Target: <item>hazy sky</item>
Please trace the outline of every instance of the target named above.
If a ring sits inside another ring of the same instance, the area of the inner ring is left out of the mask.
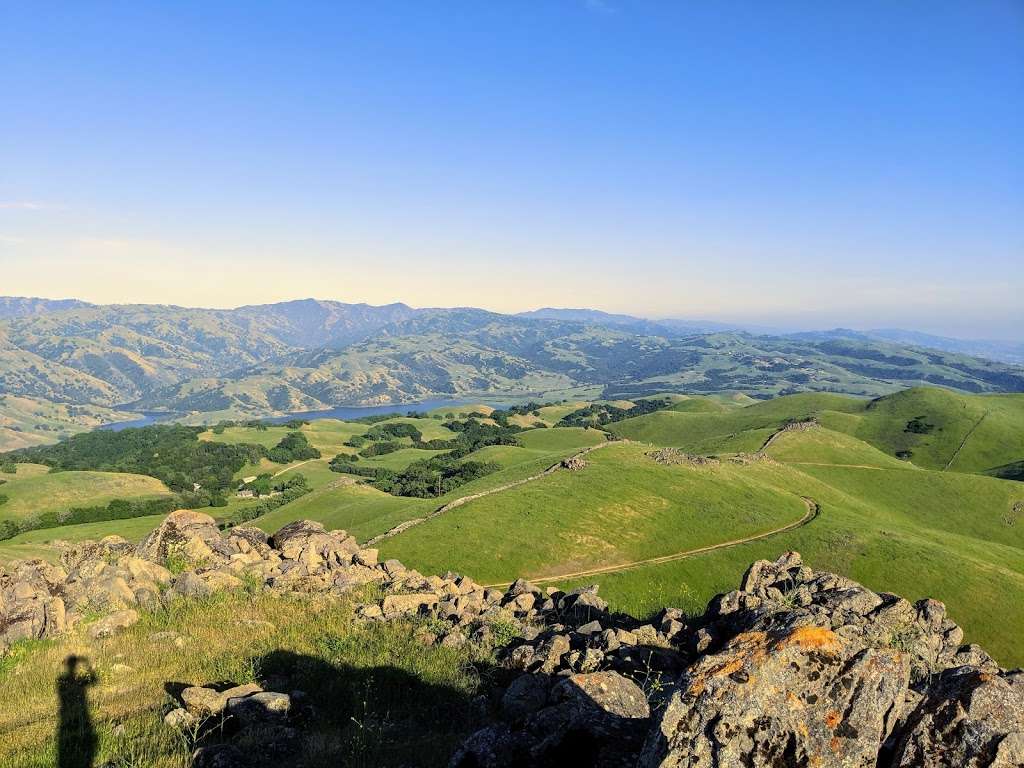
[[[1024,2],[1017,0],[794,2],[567,0],[499,2],[5,3],[0,0],[0,294],[225,306],[310,296],[377,303],[399,300],[418,306],[474,305],[505,311],[549,305],[799,326],[909,327],[958,335],[1024,338]]]

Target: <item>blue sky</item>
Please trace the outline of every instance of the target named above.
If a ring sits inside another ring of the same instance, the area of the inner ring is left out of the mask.
[[[0,4],[0,294],[226,306],[308,296],[377,303],[400,300],[419,306],[475,305],[506,311],[546,306],[587,306],[647,315],[724,319],[797,327],[902,326],[957,335],[1024,337],[1024,2],[637,2],[569,0],[563,2],[197,3],[6,3]]]

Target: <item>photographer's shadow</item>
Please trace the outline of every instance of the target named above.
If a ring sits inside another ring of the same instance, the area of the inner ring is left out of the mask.
[[[97,736],[90,714],[87,694],[88,688],[96,684],[97,677],[87,659],[70,654],[65,660],[65,668],[56,685],[59,702],[58,727],[56,738],[57,757],[56,768],[92,768],[97,748]]]

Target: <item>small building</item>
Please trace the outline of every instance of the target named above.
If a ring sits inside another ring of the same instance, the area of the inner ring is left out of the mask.
[[[254,490],[250,489],[245,489],[243,488],[238,491],[236,495],[237,498],[242,499],[254,498],[256,494]]]

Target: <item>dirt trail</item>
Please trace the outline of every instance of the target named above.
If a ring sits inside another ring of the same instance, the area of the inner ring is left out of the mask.
[[[390,538],[422,523],[435,518],[442,514],[467,503],[493,494],[505,491],[541,479],[563,469],[563,462],[576,458],[582,457],[596,450],[613,445],[628,444],[634,442],[629,440],[610,441],[585,448],[558,461],[541,472],[526,478],[510,482],[488,490],[456,499],[439,507],[432,512],[425,516],[405,521],[395,526],[386,532],[368,540],[365,546],[373,546],[385,538]]]
[[[318,459],[308,459],[287,467],[271,475],[272,478],[277,477],[285,473],[293,470],[310,462],[320,460]]]
[[[708,552],[740,545],[764,539],[802,527],[808,524],[820,514],[820,507],[814,500],[807,497],[801,497],[808,510],[799,520],[776,529],[735,540],[728,541],[658,557],[563,574],[529,579],[534,585],[613,573],[640,567],[671,562]],[[495,584],[483,585],[488,588],[497,588],[507,586],[511,581]]]
[[[949,470],[950,468],[969,439],[989,414],[986,410],[979,419],[966,434],[960,444],[954,452],[945,467],[943,471]]]

